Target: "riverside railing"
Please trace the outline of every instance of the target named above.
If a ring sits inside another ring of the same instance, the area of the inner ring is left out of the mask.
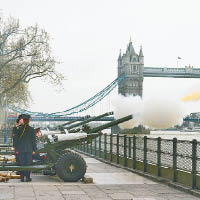
[[[105,134],[92,141],[92,143],[90,144],[85,143],[77,147],[78,150],[94,156],[105,160],[109,162],[121,165],[130,169],[134,169],[142,171],[146,173],[152,174],[160,177],[189,186],[190,186],[194,189],[200,189],[200,142],[197,142],[195,139],[191,141],[179,140],[175,138],[172,140],[157,138],[149,138],[146,136],[142,137],[121,135],[117,134]]]

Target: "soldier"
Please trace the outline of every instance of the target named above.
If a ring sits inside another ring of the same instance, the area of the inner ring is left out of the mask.
[[[18,154],[19,164],[22,166],[28,166],[32,164],[32,155],[34,155],[36,150],[36,139],[34,130],[29,124],[30,115],[22,114],[21,117],[22,121],[23,120],[22,124],[17,127],[16,133],[14,136],[14,147],[16,150],[16,154]],[[26,181],[29,182],[33,180],[30,177],[30,171],[21,171],[21,182],[24,182],[24,178],[26,177]]]
[[[42,137],[42,134],[40,130],[40,127],[36,127],[38,128],[35,128],[35,133],[37,139],[38,137],[38,139]]]
[[[20,125],[23,124],[23,120],[22,117],[21,119],[22,115],[19,115],[16,121],[16,124],[13,128],[12,134],[13,142],[13,146],[15,147],[16,146],[15,142],[16,144],[16,138],[15,140],[16,136],[15,135],[17,134],[17,130]],[[14,149],[15,151],[15,156],[17,165],[19,165],[19,157],[17,153],[16,155],[16,148]],[[18,175],[21,173],[17,172],[15,173]]]

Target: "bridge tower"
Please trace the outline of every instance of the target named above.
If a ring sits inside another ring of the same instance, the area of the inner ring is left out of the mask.
[[[125,52],[122,56],[121,53],[121,49],[118,59],[118,77],[122,75],[123,74],[125,74],[125,79],[124,79],[119,83],[118,88],[118,94],[121,94],[125,96],[131,95],[135,96],[138,95],[141,97],[142,97],[143,89],[143,76],[144,62],[144,58],[143,54],[142,47],[140,49],[139,56],[135,51],[131,40],[131,38],[127,47],[126,54]]]

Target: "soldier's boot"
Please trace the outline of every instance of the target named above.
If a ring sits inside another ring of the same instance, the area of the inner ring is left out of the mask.
[[[32,180],[30,177],[30,172],[27,172],[26,177],[26,182],[31,182]]]
[[[24,175],[25,172],[24,171],[20,171],[21,178],[21,182],[25,182],[24,181],[25,173]]]
[[[21,176],[21,182],[24,182],[24,176]]]

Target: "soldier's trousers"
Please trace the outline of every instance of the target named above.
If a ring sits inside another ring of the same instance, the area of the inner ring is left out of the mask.
[[[19,158],[18,157],[19,161],[20,166],[28,166],[32,165],[32,152],[19,152],[19,156],[18,154]],[[30,178],[30,171],[20,171],[21,175],[21,179],[22,179],[26,176],[28,178]]]

